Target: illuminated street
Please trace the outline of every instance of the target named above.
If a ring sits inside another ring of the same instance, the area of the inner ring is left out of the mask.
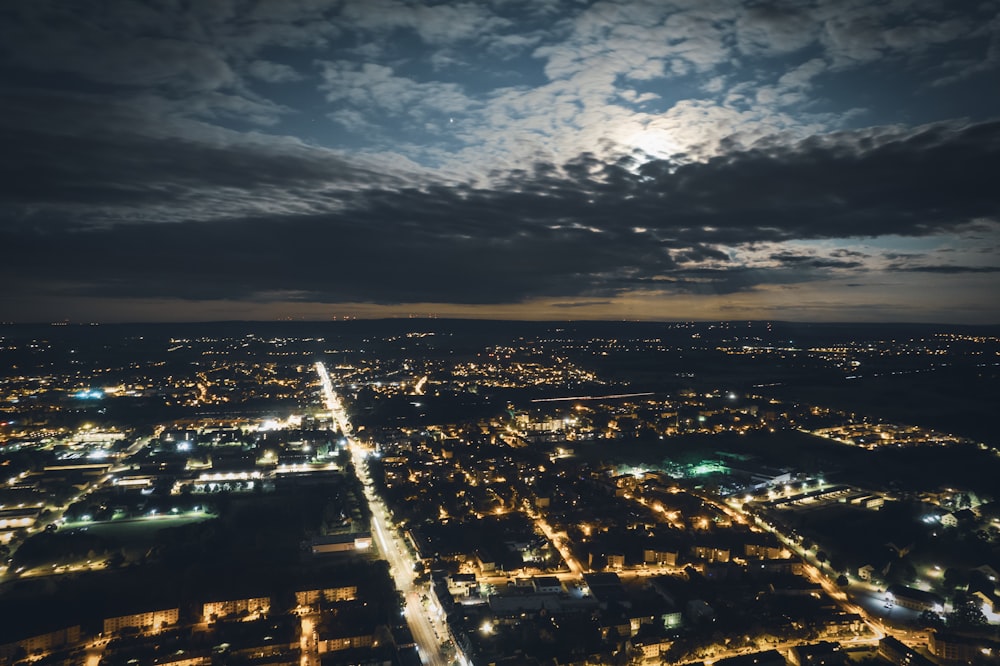
[[[558,550],[569,568],[573,577],[578,578],[583,574],[583,569],[573,556],[571,552],[562,539],[554,531],[544,518],[538,517],[535,521],[536,525],[541,531]]]
[[[19,666],[46,663],[172,663],[180,651],[198,663],[261,656],[295,666],[346,663],[448,664],[491,663],[716,663],[733,656],[789,659],[870,658],[879,650],[944,658],[959,653],[995,658],[997,570],[984,559],[1000,542],[1000,507],[994,497],[1000,463],[992,444],[920,419],[863,411],[884,384],[905,387],[913,375],[855,392],[861,371],[888,378],[909,368],[962,367],[949,386],[973,382],[984,358],[1000,355],[1000,337],[952,335],[946,327],[791,328],[777,323],[636,325],[426,321],[325,324],[65,330],[12,327],[1,343],[11,361],[0,417],[0,554],[4,554],[1,643]],[[842,382],[844,391],[824,394],[818,377]],[[107,352],[84,345],[104,339]]]
[[[405,616],[418,648],[422,661],[426,664],[435,665],[448,663],[439,648],[447,634],[447,629],[442,620],[432,616],[433,610],[419,602],[423,590],[413,583],[415,563],[402,542],[389,526],[384,506],[374,493],[370,479],[365,470],[366,450],[353,438],[353,431],[342,403],[333,389],[329,375],[323,363],[317,361],[316,370],[320,378],[326,405],[346,439],[351,453],[355,471],[363,485],[372,515],[372,532],[380,553],[388,561],[394,582],[405,599]]]

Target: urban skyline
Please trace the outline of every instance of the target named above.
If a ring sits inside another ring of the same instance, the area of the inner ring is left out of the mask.
[[[944,325],[804,325],[775,322],[703,323],[384,321],[0,326],[0,663],[23,666],[347,666],[351,664],[484,666],[512,661],[534,665],[868,666],[989,665],[1000,655],[1000,502],[996,496],[1000,454],[994,419],[1000,339],[996,328]]]

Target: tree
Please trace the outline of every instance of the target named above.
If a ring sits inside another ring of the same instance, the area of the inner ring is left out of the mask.
[[[941,616],[930,610],[924,610],[920,615],[919,620],[920,626],[940,630],[945,628],[945,623]]]
[[[981,571],[973,569],[967,572],[967,587],[970,592],[983,591],[981,592],[991,593],[994,587],[994,581],[991,581],[987,575]]]
[[[951,629],[975,629],[983,627],[987,625],[987,620],[977,600],[973,597],[963,596],[960,600],[956,600],[953,611],[946,616],[947,626]]]
[[[943,578],[943,583],[948,589],[964,588],[968,586],[969,582],[969,577],[967,573],[959,569],[953,567],[949,567],[944,571]]]
[[[841,587],[845,587],[849,585],[849,580],[845,574],[840,574],[836,580],[836,584]]]
[[[909,583],[915,581],[917,577],[917,572],[915,566],[908,560],[903,560],[893,565],[893,571],[901,581]]]

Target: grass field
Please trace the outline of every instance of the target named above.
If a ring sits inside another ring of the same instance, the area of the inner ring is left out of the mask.
[[[150,541],[158,530],[200,522],[213,518],[214,516],[201,512],[188,512],[174,515],[168,514],[130,519],[121,519],[103,522],[84,521],[64,524],[59,532],[74,532],[79,529],[93,536],[112,539],[120,542],[127,547],[139,543]]]

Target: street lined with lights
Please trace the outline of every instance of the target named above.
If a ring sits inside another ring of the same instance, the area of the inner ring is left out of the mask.
[[[421,588],[413,583],[415,561],[409,554],[405,546],[388,525],[385,507],[374,492],[371,480],[365,469],[365,459],[368,453],[354,437],[353,430],[342,402],[334,389],[325,365],[321,362],[316,362],[315,367],[320,380],[325,404],[347,442],[356,475],[361,482],[370,508],[372,532],[380,553],[388,561],[393,579],[405,602],[404,614],[417,646],[422,661],[431,666],[448,663],[440,649],[443,638],[447,636],[447,626],[438,618],[433,616],[430,606],[425,608],[421,602]]]

